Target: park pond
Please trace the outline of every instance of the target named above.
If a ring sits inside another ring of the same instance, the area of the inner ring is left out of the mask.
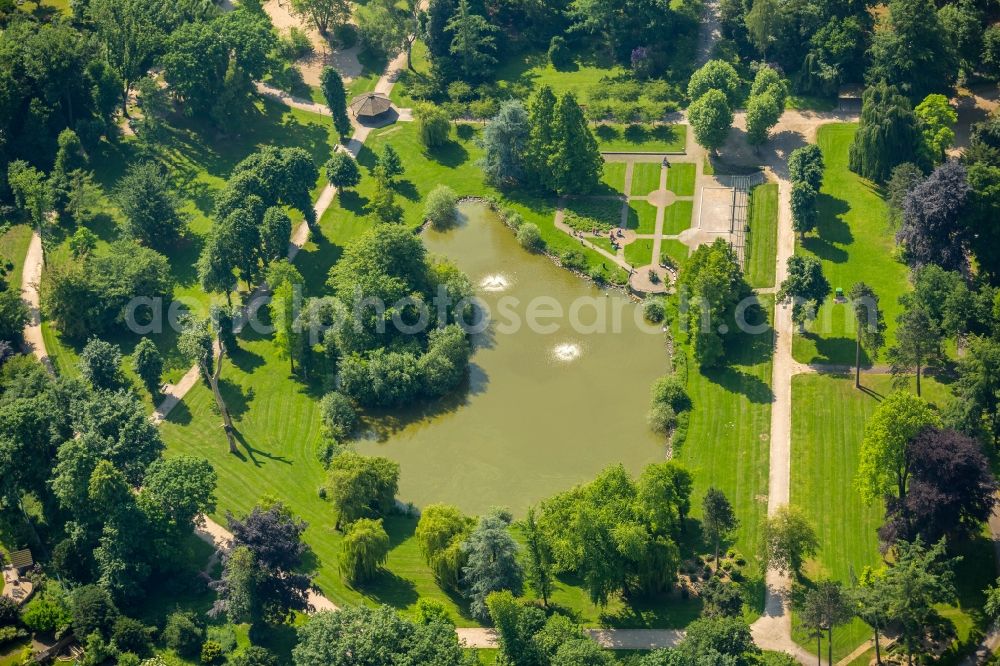
[[[446,231],[426,230],[422,236],[429,253],[448,257],[469,275],[482,305],[493,317],[483,332],[473,334],[474,350],[467,389],[427,407],[369,417],[367,434],[357,447],[360,453],[386,456],[401,463],[399,499],[421,506],[434,502],[452,503],[473,514],[494,505],[507,506],[520,516],[528,505],[588,480],[610,464],[622,463],[631,473],[666,456],[666,442],[646,426],[649,389],[655,379],[669,370],[665,340],[660,328],[641,323],[640,307],[619,291],[601,289],[553,263],[549,258],[522,250],[511,231],[483,204],[463,203],[456,226]]]

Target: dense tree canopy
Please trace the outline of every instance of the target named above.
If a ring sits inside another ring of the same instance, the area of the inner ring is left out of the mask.
[[[621,467],[611,467],[591,482],[555,496],[542,503],[539,524],[551,547],[556,572],[573,572],[580,576],[594,601],[604,604],[615,593],[627,595],[634,591],[652,593],[664,590],[674,580],[679,562],[677,543],[690,502],[691,474],[675,463],[669,462],[648,467],[638,481],[633,481]]]
[[[427,624],[414,624],[402,618],[388,606],[373,608],[361,605],[348,607],[336,612],[321,612],[314,615],[298,629],[298,641],[292,652],[294,666],[353,666],[357,664],[409,663],[434,664],[440,666],[462,666],[466,663],[453,626],[439,622]]]
[[[850,169],[862,176],[881,183],[887,180],[896,166],[903,163],[917,161],[917,156],[921,143],[915,117],[909,102],[897,89],[883,80],[865,90],[862,99],[862,111],[860,125],[849,151],[849,161]]]

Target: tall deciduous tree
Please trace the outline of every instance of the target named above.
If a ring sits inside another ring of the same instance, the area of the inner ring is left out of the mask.
[[[849,597],[839,582],[824,580],[818,582],[814,587],[806,592],[801,612],[809,624],[817,631],[817,644],[819,648],[819,637],[824,629],[827,633],[828,641],[828,664],[834,664],[832,656],[833,644],[833,627],[844,624],[852,619],[853,615]]]
[[[765,92],[758,95],[751,96],[747,104],[746,119],[747,142],[751,145],[756,147],[761,145],[767,141],[770,129],[776,125],[783,110],[779,105],[778,100],[772,92]]]
[[[830,293],[830,285],[822,271],[822,266],[819,260],[812,256],[793,255],[787,262],[787,277],[781,284],[776,298],[779,303],[791,300],[793,308],[792,313],[793,320],[801,325],[807,321],[811,321]]]
[[[738,527],[739,521],[728,499],[722,491],[714,487],[710,487],[706,492],[702,502],[702,532],[710,541],[713,547],[717,571],[719,564],[719,553],[722,540],[728,538]]]
[[[898,499],[904,498],[908,488],[912,462],[907,454],[907,444],[925,428],[936,427],[940,424],[940,417],[925,400],[906,392],[896,391],[887,396],[878,406],[866,424],[865,432],[860,449],[856,485],[863,500],[868,503],[893,495]]]
[[[957,113],[950,105],[946,96],[941,94],[930,94],[913,109],[923,141],[923,146],[928,163],[937,164],[942,162],[945,157],[945,152],[953,143],[956,134],[952,128],[958,120]]]
[[[225,350],[213,335],[211,323],[208,319],[200,319],[188,316],[183,323],[183,328],[178,340],[178,349],[190,362],[197,365],[211,388],[218,408],[223,419],[223,427],[226,434],[230,453],[238,454],[231,417],[218,385],[225,354]],[[217,343],[219,347],[219,354],[214,353]]]
[[[163,369],[163,360],[155,344],[148,337],[143,337],[136,346],[132,358],[133,369],[136,373],[152,396],[156,397],[159,393],[160,382]]]
[[[746,13],[745,26],[754,44],[766,58],[771,45],[775,42],[785,20],[782,14],[781,4],[776,0],[753,0],[750,10]]]
[[[793,183],[800,182],[805,183],[818,192],[822,186],[825,166],[822,152],[819,146],[815,144],[809,144],[792,151],[788,159],[789,178]]]
[[[931,93],[949,93],[959,71],[955,48],[949,33],[942,25],[934,3],[930,0],[891,0],[881,26],[876,30],[870,53],[873,62],[867,75],[870,81],[886,81],[891,85],[899,86],[912,100],[919,100]]]
[[[928,264],[935,264],[947,270],[960,270],[965,266],[969,232],[965,219],[966,206],[971,189],[968,182],[966,168],[959,161],[949,161],[936,168],[929,176],[914,187],[904,199],[902,224],[896,235],[897,240],[903,247],[907,261],[914,269]]]
[[[312,584],[310,575],[299,573],[307,547],[301,540],[301,535],[307,526],[305,522],[295,518],[281,502],[273,502],[267,506],[257,505],[240,520],[227,511],[227,520],[233,536],[233,548],[246,547],[253,555],[255,563],[260,569],[261,581],[257,587],[257,596],[263,620],[273,622],[285,621],[293,611],[309,611],[307,592]]]
[[[956,399],[951,402],[948,417],[949,424],[967,434],[995,443],[1000,439],[1000,342],[988,337],[973,337],[967,346],[965,355],[958,360],[958,379],[952,389]]]
[[[351,15],[351,6],[349,0],[291,0],[291,9],[293,13],[303,19],[311,21],[322,35],[327,35],[329,31],[347,23]]]
[[[977,532],[992,513],[996,502],[997,483],[977,441],[954,431],[928,428],[907,443],[906,454],[910,461],[911,475],[906,497],[900,501],[893,500],[887,503],[886,522],[880,533],[883,543],[891,544],[899,539],[913,540],[918,537],[927,542],[934,542],[945,536],[952,540],[959,540]]]
[[[688,97],[692,102],[698,99],[711,89],[718,90],[724,93],[730,106],[734,107],[739,101],[741,82],[739,75],[731,64],[722,60],[710,60],[691,75],[687,90]],[[767,87],[758,90],[757,94],[763,93]]]
[[[352,584],[358,584],[370,581],[385,563],[389,552],[389,538],[380,519],[367,519],[363,518],[352,523],[346,532],[342,541],[340,564],[341,571],[347,581]]]
[[[121,108],[124,115],[128,116],[127,107],[129,94],[134,83],[145,74],[164,36],[153,18],[152,6],[142,0],[92,0],[87,6],[89,19],[94,23],[96,35],[106,61],[121,81]]]
[[[526,582],[533,592],[542,599],[543,605],[548,606],[548,601],[553,585],[553,566],[551,549],[546,537],[537,524],[535,508],[529,507],[526,517],[520,525],[526,544],[524,552],[526,561],[524,569]]]
[[[850,591],[855,615],[872,628],[874,635],[874,645],[877,665],[881,666],[881,635],[890,622],[890,600],[887,591],[887,582],[882,572],[873,571],[870,567],[866,567],[859,578],[855,582],[855,587]]]
[[[425,147],[432,150],[446,145],[450,139],[451,123],[446,113],[438,107],[427,103],[423,103],[416,106],[415,114],[421,140]]]
[[[819,549],[819,543],[814,529],[802,510],[794,505],[784,505],[765,521],[762,532],[762,559],[768,567],[773,567],[782,572],[788,572],[796,577],[800,575],[802,566],[806,558],[814,554]]]
[[[445,666],[462,666],[466,661],[453,626],[437,620],[428,624],[414,624],[402,618],[390,607],[349,606],[336,612],[325,611],[312,615],[298,630],[298,641],[291,653],[294,666],[354,666],[360,664],[394,664],[409,663]]]
[[[79,364],[80,374],[92,385],[95,390],[116,390],[122,387],[124,383],[124,377],[121,371],[121,351],[119,346],[92,336],[81,352]]]
[[[898,89],[883,81],[866,88],[862,96],[862,110],[860,124],[849,150],[849,168],[864,177],[879,183],[885,182],[897,165],[907,162],[916,162],[920,139],[915,116],[907,99],[898,93]]]
[[[421,552],[432,571],[438,584],[451,591],[458,592],[460,588],[460,577],[467,558],[462,548],[462,544],[475,526],[475,520],[462,514],[457,508],[443,504],[431,504],[423,508],[415,533]]]
[[[360,183],[361,177],[361,173],[356,161],[350,154],[345,151],[337,151],[326,164],[324,168],[327,176],[328,182],[332,185],[340,189],[346,189],[354,187]]]
[[[176,196],[168,189],[166,173],[153,162],[143,162],[129,168],[125,175],[117,184],[115,190],[115,198],[125,217],[123,230],[126,235],[149,247],[161,250],[178,239],[185,227],[186,221],[179,211],[179,205]]]
[[[716,89],[710,89],[700,97],[692,102],[688,111],[688,117],[694,131],[696,139],[701,146],[714,153],[722,146],[728,136],[733,120],[733,113],[724,92]]]
[[[379,517],[387,514],[393,507],[398,486],[399,464],[382,457],[363,456],[350,451],[343,451],[331,461],[328,483],[332,501],[337,511],[337,519],[334,529],[339,529],[367,515]]]
[[[817,204],[818,192],[806,181],[793,181],[790,198],[790,205],[792,214],[793,230],[798,233],[803,241],[806,234],[816,228],[818,217]]]
[[[896,343],[888,349],[887,354],[893,376],[901,383],[906,381],[906,377],[911,373],[915,373],[917,397],[921,395],[921,378],[925,367],[943,359],[942,336],[940,331],[925,307],[919,304],[909,304],[897,319]]]
[[[851,288],[848,295],[855,320],[856,334],[855,387],[860,389],[861,350],[864,349],[870,360],[875,360],[884,344],[886,325],[879,303],[878,295],[865,282],[857,282]]]
[[[212,584],[219,597],[209,612],[212,616],[225,615],[230,623],[254,623],[260,618],[260,610],[258,588],[263,579],[263,573],[257,563],[254,554],[249,547],[243,545],[232,548],[225,557],[221,579]]]

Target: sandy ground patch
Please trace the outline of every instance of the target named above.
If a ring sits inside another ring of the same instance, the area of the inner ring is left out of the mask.
[[[278,32],[283,36],[288,34],[290,28],[295,27],[305,32],[313,45],[313,53],[297,62],[305,83],[310,86],[319,86],[322,67],[330,66],[336,69],[347,82],[361,75],[362,67],[358,58],[360,46],[356,45],[348,49],[335,49],[326,38],[322,36],[311,22],[301,20],[290,13],[288,0],[269,0],[264,4],[264,8]]]

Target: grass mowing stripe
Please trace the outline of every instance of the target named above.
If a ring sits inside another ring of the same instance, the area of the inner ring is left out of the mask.
[[[878,399],[893,390],[892,377],[885,375],[862,375],[862,383],[871,393],[854,389],[853,376],[807,375],[794,376],[792,386],[793,409],[792,416],[792,468],[791,501],[803,509],[816,529],[821,549],[816,559],[808,563],[805,572],[810,579],[831,578],[850,585],[852,573],[858,576],[865,566],[881,565],[876,531],[883,521],[884,508],[880,502],[870,506],[863,503],[855,487],[858,455],[867,419],[878,405]],[[992,545],[985,539],[978,539],[962,550],[965,558],[956,577],[959,582],[961,606],[966,609],[980,603],[979,592],[993,577]],[[838,661],[871,636],[867,626],[856,620],[834,632],[834,658]],[[948,387],[928,377],[923,382],[925,398],[941,406],[948,398]],[[950,606],[945,613],[958,625],[960,636],[967,636],[973,624],[968,612]],[[794,637],[806,649],[815,650],[815,643],[796,621]],[[964,586],[962,580],[976,582]]]
[[[778,184],[769,183],[756,186],[751,193],[751,208],[749,242],[749,253],[747,261],[747,279],[751,286],[757,288],[774,287],[775,285],[778,202]]]
[[[818,227],[797,248],[798,253],[817,257],[822,261],[823,271],[832,288],[842,287],[846,294],[855,282],[864,281],[877,292],[887,323],[886,346],[893,344],[897,316],[901,310],[897,299],[909,289],[907,268],[895,258],[896,243],[886,221],[885,203],[874,184],[848,170],[848,150],[857,129],[857,124],[829,124],[818,128],[817,141],[823,153],[825,165],[824,180],[818,200]],[[846,321],[847,307],[828,299],[819,312],[816,320],[805,335],[796,334],[793,343],[793,357],[800,362],[851,364],[854,360],[855,347],[853,332]]]

